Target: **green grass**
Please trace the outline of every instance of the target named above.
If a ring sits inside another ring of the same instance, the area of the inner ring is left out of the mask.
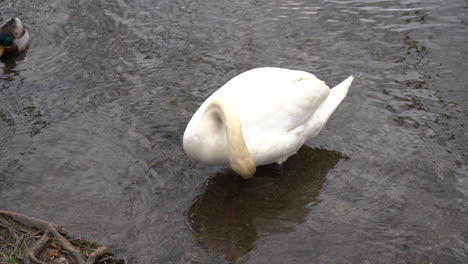
[[[69,239],[70,243],[74,246],[79,249],[81,253],[87,256],[88,256],[92,253],[98,248],[101,246],[98,243],[94,242],[89,242],[79,238],[75,239]]]
[[[5,244],[7,245],[0,245],[0,264],[13,264],[20,263],[18,259],[16,257],[16,253],[13,246],[9,244]]]

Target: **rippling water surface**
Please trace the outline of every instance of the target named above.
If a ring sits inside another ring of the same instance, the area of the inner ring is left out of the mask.
[[[20,16],[29,29],[32,37],[29,53],[15,60],[0,61],[0,207],[57,222],[76,234],[107,244],[131,263],[468,263],[468,145],[467,141],[468,71],[468,4],[467,0],[267,1],[187,1],[106,0],[102,1],[15,0],[0,2],[0,18]],[[349,94],[321,134],[282,167],[266,165],[252,181],[244,181],[225,168],[205,166],[192,161],[183,153],[181,141],[184,128],[192,114],[206,97],[235,75],[258,66],[276,66],[310,71],[333,86],[353,73],[355,80]]]

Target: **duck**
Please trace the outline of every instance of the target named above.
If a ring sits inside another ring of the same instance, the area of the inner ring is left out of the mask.
[[[183,137],[183,150],[192,159],[207,165],[219,165],[230,166],[233,171],[245,179],[251,179],[255,174],[257,166],[273,163],[281,164],[298,151],[300,147],[312,138],[317,136],[347,94],[354,77],[350,76],[346,79],[331,89],[326,84],[311,73],[299,70],[273,67],[263,67],[252,69],[242,73],[231,79],[207,98],[193,115],[187,125]]]
[[[22,22],[19,18],[12,18],[0,25],[0,58],[9,58],[14,57],[27,50],[29,43],[29,34],[26,28]]]

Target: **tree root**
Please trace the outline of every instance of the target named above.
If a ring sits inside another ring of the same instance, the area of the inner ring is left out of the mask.
[[[86,263],[87,264],[94,264],[97,258],[109,252],[109,250],[106,246],[102,246],[100,247],[92,253],[90,255]]]
[[[68,261],[75,264],[114,263],[120,262],[113,259],[112,255],[107,247],[102,246],[94,250],[86,260],[86,255],[78,249],[74,247],[67,237],[68,233],[65,229],[56,224],[18,213],[4,210],[0,210],[0,227],[7,230],[14,242],[13,251],[17,258],[22,259],[25,264],[46,264],[42,259],[48,259],[46,251],[49,245],[53,245],[59,249],[61,253],[65,253],[68,257]],[[34,243],[24,252],[23,256],[16,255],[26,234],[31,238],[41,233],[43,233],[39,240],[33,239]],[[23,227],[15,226],[18,229],[24,234],[20,236],[10,222],[12,220],[29,228],[29,233]],[[104,255],[110,255],[105,261],[98,261]],[[41,231],[38,234],[37,230]]]
[[[38,242],[32,247],[28,250],[27,257],[29,257],[25,259],[25,263],[27,264],[31,263],[38,264],[46,264],[35,257],[44,249],[47,244],[48,240],[49,242],[48,232],[45,232],[44,234]]]

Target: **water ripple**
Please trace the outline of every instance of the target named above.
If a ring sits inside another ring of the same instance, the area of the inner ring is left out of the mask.
[[[43,1],[9,0],[0,5],[1,17],[20,16],[30,29],[32,38],[29,52],[16,60],[0,61],[0,206],[58,222],[80,235],[95,232],[93,239],[111,246],[133,263],[216,263],[234,261],[241,263],[406,263],[421,262],[465,263],[468,258],[465,241],[468,188],[467,183],[466,74],[468,24],[466,1],[407,0],[287,1],[211,1],[167,0]],[[206,97],[235,75],[257,66],[277,66],[311,71],[332,87],[351,74],[355,76],[353,87],[320,136],[311,140],[312,153],[298,153],[282,174],[273,167],[259,170],[265,174],[252,182],[244,182],[218,167],[208,167],[191,160],[184,154],[181,144],[183,131],[192,114]],[[340,163],[333,153],[343,153],[351,159]]]

